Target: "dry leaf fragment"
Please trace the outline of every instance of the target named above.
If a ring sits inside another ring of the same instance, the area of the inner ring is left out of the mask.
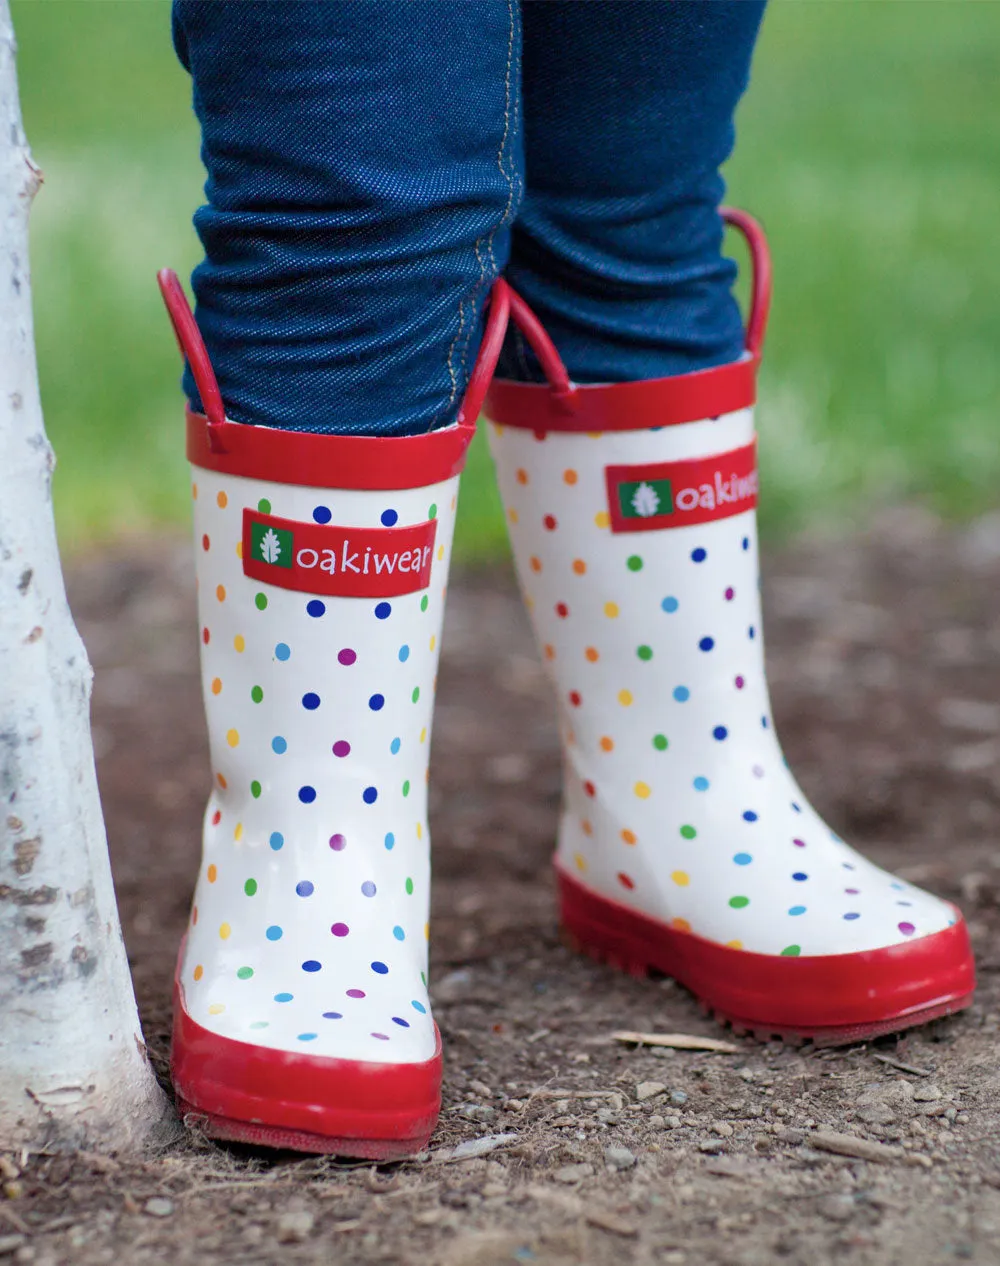
[[[626,1238],[635,1237],[638,1233],[638,1227],[613,1213],[602,1211],[594,1210],[587,1214],[585,1221],[589,1225]]]
[[[718,1039],[685,1034],[658,1034],[629,1031],[616,1031],[611,1035],[613,1040],[636,1045],[667,1047],[681,1050],[704,1051],[720,1053],[739,1053],[740,1048],[732,1043]]]
[[[874,1141],[840,1133],[824,1132],[807,1136],[807,1142],[819,1150],[839,1155],[877,1162],[895,1161],[902,1158],[904,1154],[901,1149],[884,1145]]]

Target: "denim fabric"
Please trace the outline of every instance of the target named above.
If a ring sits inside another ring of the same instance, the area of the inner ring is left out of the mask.
[[[230,417],[238,421],[329,433],[413,434],[453,422],[478,348],[484,303],[492,282],[503,270],[543,317],[577,381],[638,379],[723,363],[740,355],[741,333],[731,290],[733,268],[720,257],[719,167],[733,144],[732,116],[746,80],[764,0],[524,0],[333,0],[174,0],[174,45],[193,78],[194,106],[202,127],[207,203],[194,217],[206,256],[193,275],[198,317]],[[531,360],[512,338],[504,355],[505,373],[533,377]],[[184,389],[197,407],[196,385],[186,372]]]

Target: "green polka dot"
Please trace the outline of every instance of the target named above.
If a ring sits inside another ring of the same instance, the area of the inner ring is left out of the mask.
[[[249,1025],[250,1029],[258,1030],[263,1029],[269,1027],[269,1022],[257,1021],[259,1022],[254,1022]]]
[[[254,972],[252,968],[248,966],[243,966],[238,969],[236,974],[237,974],[238,979],[243,980],[249,979],[253,976]]]
[[[652,742],[655,749],[659,751],[665,751],[668,747],[668,740],[664,734],[656,734],[653,738]]]
[[[258,887],[257,880],[250,878],[245,881],[244,888],[245,894],[248,896],[252,896],[256,894]]]
[[[259,798],[262,792],[262,788],[260,782],[256,780],[253,780],[250,785],[251,794],[255,799]]]
[[[689,840],[695,838],[697,834],[696,829],[691,825],[687,824],[680,827],[680,833],[682,837]]]
[[[272,509],[270,501],[265,498],[261,498],[258,503],[258,511],[263,514],[270,514]]]
[[[420,976],[421,980],[425,987],[427,986],[427,978],[425,972],[421,971]]]
[[[801,953],[801,946],[793,944],[786,947],[780,952],[782,956],[799,956]]]
[[[649,661],[653,656],[653,651],[651,647],[647,645],[640,645],[637,649],[636,653],[640,660]]]
[[[405,890],[408,895],[412,895],[414,890],[414,884],[412,878],[408,877],[405,882]]]
[[[749,898],[742,896],[735,896],[729,899],[729,906],[735,909],[740,909],[749,905]]]
[[[428,609],[429,601],[428,597],[426,594],[421,598],[420,608],[423,613]]]
[[[429,508],[428,513],[428,518],[432,520],[436,518],[438,512],[438,508],[436,503],[432,503]]]
[[[631,555],[627,560],[627,568],[635,573],[641,570],[643,566],[643,561],[641,557],[637,555]]]
[[[408,780],[403,782],[402,789],[402,793],[404,797],[408,797],[410,790],[410,783]]]
[[[258,610],[262,610],[266,609],[268,602],[267,596],[263,593],[258,593],[255,598],[255,604]]]
[[[263,690],[258,684],[251,688],[251,698],[254,703],[260,703],[263,698]]]
[[[412,702],[415,703],[419,700],[420,692],[419,686],[414,688],[411,696]]]

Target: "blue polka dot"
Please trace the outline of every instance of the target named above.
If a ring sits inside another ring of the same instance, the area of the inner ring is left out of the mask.
[[[343,1018],[342,1013],[335,1012],[331,1011],[331,1012],[322,1013],[324,1018],[332,1020],[335,1020]]]
[[[749,550],[750,543],[748,537],[743,537],[742,542],[742,548],[745,552]]]
[[[284,844],[284,838],[282,833],[276,831],[271,833],[269,840],[270,847],[274,851],[280,851]]]
[[[801,905],[797,905],[789,908],[788,914],[792,916],[798,916],[804,914],[806,911],[807,907]]]
[[[275,736],[272,740],[271,745],[273,752],[280,755],[285,753],[287,749],[287,743],[284,737],[280,736]]]
[[[377,604],[374,610],[375,617],[380,620],[384,620],[388,618],[391,613],[391,604],[384,601]]]
[[[309,692],[302,696],[302,704],[305,709],[310,710],[316,710],[320,705],[321,701],[319,695],[313,692]]]
[[[296,886],[296,893],[301,897],[309,897],[314,891],[314,887],[313,883],[307,880],[302,880]]]
[[[791,804],[791,808],[797,813],[802,813],[802,808],[798,803],[794,802],[790,802]]]
[[[677,686],[673,692],[673,698],[679,702],[684,702],[688,700],[690,696],[690,690],[685,686]]]
[[[891,889],[899,891],[900,890],[904,890],[904,885],[896,881],[892,881],[889,885]]]
[[[297,1040],[305,1042],[315,1040],[319,1036],[315,1033],[302,1033],[298,1035]]]
[[[763,729],[768,729],[768,720],[766,716],[761,716],[761,724]]]
[[[399,1017],[392,1017],[392,1022],[402,1027],[406,1028],[410,1028],[409,1022]]]
[[[275,646],[275,656],[278,660],[283,662],[288,660],[291,654],[289,646],[286,643],[280,642]]]
[[[314,973],[321,970],[321,963],[316,960],[307,960],[302,963],[302,970],[303,970],[309,973]]]
[[[743,812],[742,816],[745,821],[750,822],[754,822],[758,820],[758,814],[754,811],[748,810]]]
[[[395,838],[393,832],[387,832],[384,839],[385,848],[390,851],[393,849],[395,842]]]
[[[399,648],[398,657],[400,662],[405,662],[408,660],[410,653],[410,649],[408,645],[405,644]]]
[[[860,913],[856,912],[850,912],[843,915],[844,920],[851,921],[855,920],[860,918]]]
[[[808,880],[808,874],[801,872],[794,872],[791,877],[794,881],[801,882]]]
[[[369,880],[364,882],[361,886],[361,891],[363,895],[370,898],[376,895],[377,889],[375,883]]]
[[[662,610],[667,613],[675,613],[680,605],[676,597],[668,596],[662,600],[661,605]]]
[[[397,941],[401,941],[405,940],[405,933],[402,927],[397,925],[393,929],[393,936]]]
[[[753,640],[756,635],[755,627],[752,625],[748,627],[748,635],[749,639]]]
[[[719,725],[714,728],[712,732],[714,738],[718,741],[724,741],[728,736],[728,731],[725,726]]]
[[[371,710],[378,711],[383,708],[385,701],[383,694],[376,693],[369,698],[368,705]]]
[[[390,744],[390,751],[392,755],[398,754],[401,746],[401,740],[399,737],[395,737]]]
[[[691,552],[691,558],[694,563],[701,563],[707,558],[707,552],[704,548],[698,547]]]
[[[371,962],[371,969],[376,973],[382,975],[388,974],[389,969],[385,963],[378,961]]]
[[[363,790],[363,799],[366,804],[372,804],[376,801],[378,793],[376,788],[373,786],[369,786]]]
[[[842,868],[853,871],[857,868],[853,864],[846,862],[842,862]]]
[[[310,804],[314,802],[316,798],[316,790],[311,786],[305,785],[299,788],[298,795],[299,800],[305,804]]]
[[[274,995],[274,1001],[281,1003],[286,1003],[292,1001],[294,996],[292,993],[286,992],[281,992]]]
[[[325,614],[326,608],[325,604],[319,599],[312,599],[307,603],[306,610],[309,615],[314,618],[322,617]]]
[[[398,521],[398,513],[392,508],[384,510],[379,519],[384,527],[393,527]]]
[[[711,636],[702,637],[698,643],[700,651],[707,652],[712,650],[714,646],[714,640]]]
[[[319,505],[314,508],[313,513],[313,518],[316,523],[321,524],[325,524],[329,523],[332,517],[332,513],[328,507],[324,505]]]
[[[700,791],[704,791],[708,789],[710,784],[708,779],[702,776],[698,776],[693,781],[694,789]]]
[[[421,1014],[427,1014],[426,1008],[423,1004],[418,1001],[414,1000],[411,1003],[411,1005],[415,1010]]]
[[[265,934],[267,939],[271,941],[276,941],[280,940],[283,934],[283,930],[280,926],[272,925],[267,928]]]
[[[751,854],[744,852],[740,852],[734,855],[733,860],[735,864],[742,866],[750,864],[753,860]]]

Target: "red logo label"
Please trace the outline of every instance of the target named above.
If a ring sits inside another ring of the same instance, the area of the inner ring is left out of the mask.
[[[700,524],[737,515],[756,506],[758,490],[755,440],[744,446],[712,457],[655,464],[607,467],[605,471],[612,531],[616,533],[657,530]]]
[[[367,529],[314,524],[290,520],[243,509],[243,568],[245,576],[275,586],[321,595],[356,597],[390,597],[423,590],[429,585],[437,523],[436,519],[408,527]]]

